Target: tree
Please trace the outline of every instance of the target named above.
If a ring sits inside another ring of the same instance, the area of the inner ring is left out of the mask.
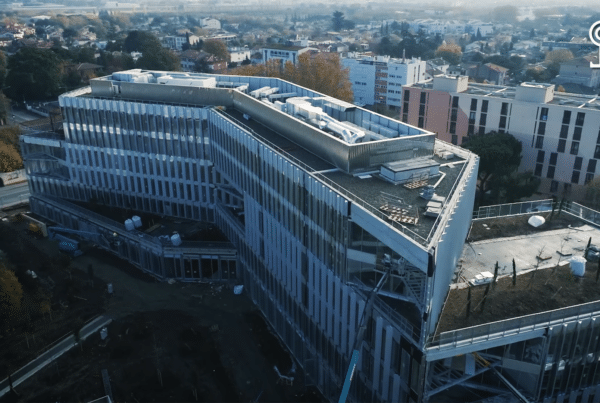
[[[156,36],[149,32],[143,31],[131,31],[125,39],[123,45],[124,50],[129,53],[136,51],[138,52],[151,51],[161,48],[162,46],[160,42]]]
[[[230,74],[248,76],[261,76],[281,78],[299,85],[348,102],[353,102],[352,86],[349,79],[349,73],[348,69],[343,69],[338,54],[318,53],[312,58],[307,52],[299,56],[297,66],[288,61],[283,67],[278,60],[269,60],[267,63],[259,65],[250,65],[242,66],[230,71]]]
[[[548,77],[546,81],[550,80],[559,74],[561,64],[574,58],[572,52],[566,49],[557,49],[552,51],[551,51],[546,54],[545,62],[547,65]]]
[[[5,53],[0,51],[0,88],[4,88],[7,72],[7,58]]]
[[[446,44],[443,44],[439,46],[435,52],[435,56],[440,57],[444,59],[450,63],[455,65],[460,63],[462,56],[462,51],[460,46],[454,43],[450,43]]]
[[[61,72],[62,62],[54,52],[47,49],[23,48],[18,52],[9,58],[8,66],[9,72],[6,78],[6,93],[11,99],[19,101],[24,100],[43,100],[55,97],[59,94],[61,82]]]
[[[345,21],[344,13],[339,11],[335,11],[333,14],[332,23],[332,27],[334,31],[341,31],[344,25],[344,19]]]
[[[177,71],[181,70],[181,63],[179,57],[171,50],[162,47],[154,51],[145,51],[142,56],[137,60],[136,65],[137,68],[152,70],[173,71]]]
[[[572,59],[574,57],[572,52],[567,49],[557,49],[551,51],[547,53],[545,59],[545,63],[550,65],[555,64],[561,65],[560,64]]]
[[[226,44],[222,41],[218,40],[214,40],[206,40],[203,45],[203,51],[213,55],[218,59],[225,61],[229,61],[230,56]]]
[[[499,187],[503,185],[505,179],[516,173],[521,161],[522,144],[513,136],[507,133],[490,132],[489,134],[478,136],[470,136],[467,141],[463,146],[476,154],[480,157],[478,177],[479,203],[483,204],[485,193],[491,190],[496,192],[497,196],[500,192]]]
[[[202,57],[197,59],[194,66],[194,70],[195,72],[204,73],[211,73],[212,71],[206,57]]]
[[[128,70],[134,68],[135,64],[132,57],[128,53],[114,54],[111,52],[101,52],[100,57],[98,63],[104,66],[104,71],[108,74],[112,73],[116,71]]]
[[[6,327],[14,326],[20,317],[21,303],[23,295],[22,287],[17,278],[13,270],[9,269],[6,264],[0,262],[0,322],[1,320]]]

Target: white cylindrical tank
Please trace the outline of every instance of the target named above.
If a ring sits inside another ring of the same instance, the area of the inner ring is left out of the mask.
[[[107,337],[107,328],[105,327],[103,327],[100,332],[101,340],[105,340]]]
[[[132,220],[131,219],[127,219],[125,222],[125,227],[127,231],[131,231],[132,230],[135,228]]]
[[[138,228],[142,226],[142,222],[140,217],[138,216],[133,216],[131,219],[135,228]]]
[[[573,274],[574,275],[578,277],[583,277],[585,273],[585,269],[586,259],[580,256],[575,256],[570,259],[571,263],[571,270]]]
[[[174,246],[178,246],[181,245],[182,241],[180,235],[177,233],[175,233],[175,234],[171,236],[171,241]]]

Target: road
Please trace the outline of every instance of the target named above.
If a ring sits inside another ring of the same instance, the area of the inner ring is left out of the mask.
[[[27,201],[30,195],[28,182],[21,183],[7,186],[0,188],[0,208],[3,208],[18,204]]]
[[[12,109],[12,112],[8,120],[10,124],[17,124],[41,118],[39,115],[32,113],[24,109]]]
[[[74,346],[76,345],[74,335],[71,334],[44,353],[11,375],[12,379],[13,387],[15,387],[27,379],[41,369],[52,362]],[[83,340],[93,333],[97,331],[108,324],[113,320],[105,316],[99,316],[83,327],[80,332],[80,338]],[[4,396],[10,389],[8,379],[4,379],[0,384],[0,397]]]

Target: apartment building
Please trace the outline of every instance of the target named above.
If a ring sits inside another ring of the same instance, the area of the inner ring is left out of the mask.
[[[392,108],[400,108],[402,104],[401,95],[403,86],[420,82],[426,80],[427,63],[419,58],[405,59],[397,59],[386,56],[365,56],[359,53],[348,53],[347,57],[342,58],[342,65],[349,70],[349,78],[352,84],[354,96],[354,102],[360,105],[386,105]]]
[[[189,34],[190,35],[167,36],[163,38],[163,42],[165,46],[173,50],[181,51],[183,47],[183,44],[188,43],[191,45],[197,44],[200,38],[198,36]]]
[[[212,18],[203,18],[200,20],[201,26],[204,29],[213,30],[217,30],[221,29],[221,24],[219,20]]]
[[[561,93],[557,93],[553,84],[527,83],[514,87],[469,83],[466,76],[450,77],[437,75],[432,82],[404,86],[401,121],[437,133],[439,139],[460,145],[471,135],[482,135],[492,131],[507,132],[519,139],[523,145],[521,171],[532,171],[541,179],[540,192],[559,195],[567,194],[573,201],[585,197],[585,184],[595,178],[597,161],[600,157],[600,104],[594,96]]]
[[[251,56],[251,51],[246,47],[231,47],[227,49],[229,50],[230,58],[229,62],[234,63],[240,63],[246,60],[250,60]]]
[[[426,349],[436,327],[471,221],[479,158],[464,149],[435,139],[434,134],[279,79],[130,70],[91,80],[90,86],[58,97],[64,117],[64,134],[40,133],[22,136],[22,149],[31,190],[30,210],[120,256],[160,280],[197,281],[226,281],[242,284],[305,373],[306,383],[317,386],[329,400],[338,401],[353,350],[361,353],[347,401],[427,402],[435,384],[425,381],[431,372]],[[158,224],[120,222],[91,210],[97,204],[136,214],[154,214],[158,223],[169,218],[184,224],[207,222],[223,231],[229,241],[219,244],[195,241],[182,231],[158,235]],[[434,193],[428,200],[419,194],[426,183]]]
[[[600,86],[600,69],[592,68],[591,63],[598,65],[598,54],[591,54],[584,57],[580,57],[561,63],[559,75],[552,82],[558,85],[571,83],[583,85],[584,87],[597,88]]]

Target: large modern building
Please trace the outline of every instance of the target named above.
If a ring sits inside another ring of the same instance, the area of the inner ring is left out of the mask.
[[[397,59],[386,56],[369,56],[350,52],[347,57],[342,58],[342,65],[349,70],[349,77],[354,95],[354,102],[360,105],[386,105],[394,109],[400,109],[402,102],[401,97],[403,85],[410,85],[426,80],[427,63],[417,58],[407,59]]]
[[[22,147],[32,194],[31,211],[119,255],[160,280],[240,282],[306,373],[307,382],[316,385],[330,400],[338,399],[354,348],[361,356],[348,401],[428,401],[426,346],[438,319],[471,222],[478,158],[461,148],[435,139],[434,134],[373,113],[352,105],[275,78],[225,76],[131,70],[92,80],[90,86],[58,97],[64,116],[64,134],[41,133],[23,136]],[[161,217],[187,223],[208,222],[219,228],[231,242],[222,244],[195,241],[182,233],[154,236]],[[95,205],[127,210],[132,215],[155,214],[158,222],[116,221],[97,212]]]
[[[595,96],[590,96],[555,92],[555,86],[551,84],[525,83],[514,87],[469,83],[466,76],[453,77],[437,76],[432,81],[404,87],[401,117],[402,121],[436,133],[440,139],[459,145],[471,135],[482,135],[491,131],[506,132],[516,137],[523,145],[521,171],[531,171],[542,180],[540,191],[548,194],[567,195],[573,200],[581,199],[585,194],[584,185],[595,178],[597,161],[600,157],[600,104]]]
[[[596,403],[600,398],[600,301],[575,299],[576,303],[528,316],[513,315],[467,326],[440,324],[449,310],[462,311],[452,304],[450,286],[457,267],[466,265],[463,246],[471,227],[478,158],[464,149],[437,139],[435,134],[278,79],[131,70],[92,80],[89,87],[63,94],[59,99],[64,121],[64,133],[32,133],[22,137],[22,150],[31,191],[30,210],[63,228],[53,231],[77,235],[130,261],[142,270],[162,280],[195,281],[225,281],[242,284],[305,373],[306,383],[317,386],[332,402],[338,400],[353,351],[361,352],[347,401],[398,402],[467,401],[465,396],[506,398],[507,393],[524,401]],[[468,246],[477,264],[488,269],[499,247],[487,242]],[[219,228],[230,242],[197,241],[194,236],[201,224]],[[570,253],[579,254],[590,228],[567,231]],[[534,119],[537,128],[554,118],[546,111],[526,117],[510,106],[502,116]],[[523,103],[548,94],[546,86],[525,87],[517,96]],[[572,203],[564,212],[598,223],[598,213]],[[586,127],[588,108],[571,111],[576,127]],[[595,288],[594,273],[568,289]],[[488,209],[484,215],[515,214],[512,207]],[[522,267],[525,253],[537,259],[527,239],[518,264]],[[125,211],[132,219],[115,221],[114,211]],[[541,206],[523,205],[521,213]],[[187,228],[173,233],[173,223]],[[573,283],[570,273],[560,281]],[[440,107],[455,102],[447,97]]]

